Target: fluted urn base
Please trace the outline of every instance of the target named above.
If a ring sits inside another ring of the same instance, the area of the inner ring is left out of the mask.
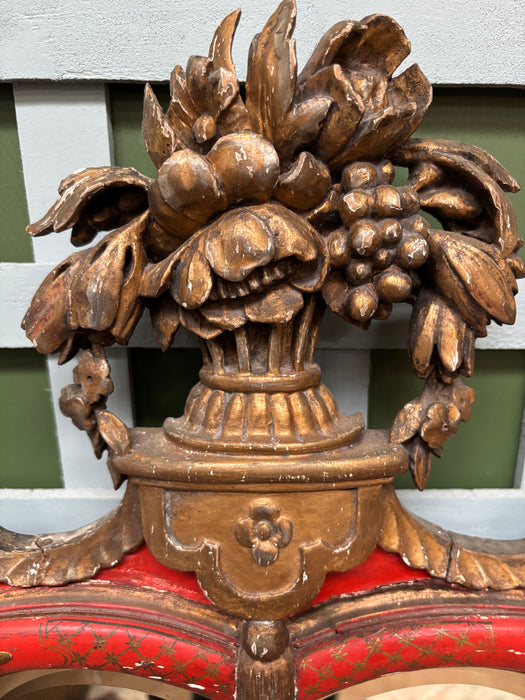
[[[355,442],[365,426],[362,414],[347,416],[340,412],[330,391],[320,381],[320,371],[318,365],[313,364],[298,372],[287,374],[243,375],[215,374],[206,367],[201,372],[201,380],[194,388],[188,400],[185,413],[180,419],[168,418],[164,425],[165,434],[176,443],[188,449],[216,452],[299,453],[326,450]]]

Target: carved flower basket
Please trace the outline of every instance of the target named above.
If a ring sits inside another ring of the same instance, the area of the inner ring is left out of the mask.
[[[525,560],[517,545],[500,554],[423,522],[405,511],[394,494],[393,477],[409,468],[419,489],[425,486],[433,455],[440,456],[443,444],[469,416],[474,393],[459,378],[472,373],[475,338],[484,335],[489,322],[513,323],[518,277],[524,277],[514,214],[504,192],[519,189],[513,177],[485,151],[453,141],[411,139],[431,101],[431,86],[417,65],[393,75],[411,49],[402,29],[388,17],[373,14],[360,22],[341,22],[326,32],[300,74],[297,70],[294,43],[295,2],[284,0],[252,43],[245,87],[239,86],[230,52],[239,12],[227,16],[216,31],[207,57],[191,56],[185,71],[178,65],[171,74],[169,107],[164,113],[150,87],[146,86],[142,137],[158,173],[152,180],[129,168],[95,167],[71,174],[59,186],[60,197],[45,216],[27,229],[33,236],[71,228],[74,245],[90,244],[100,230],[111,232],[54,269],[40,287],[24,320],[24,329],[41,353],[60,352],[60,363],[78,356],[73,383],[63,390],[60,408],[89,436],[99,457],[107,448],[114,485],[129,480],[121,508],[86,531],[20,550],[20,536],[9,532],[1,579],[23,585],[58,583],[87,578],[145,540],[159,561],[174,568],[195,571],[206,594],[226,611],[248,620],[278,621],[313,600],[328,571],[345,570],[363,561],[377,544],[440,577],[475,588],[511,588],[525,583]],[[396,302],[413,306],[408,345],[414,372],[426,382],[422,394],[400,410],[389,432],[365,430],[363,416],[341,414],[314,361],[314,349],[325,306],[361,329],[388,318]],[[162,349],[169,348],[180,325],[199,337],[204,357],[198,385],[190,392],[182,418],[167,418],[162,428],[128,428],[106,408],[113,388],[104,347],[127,343],[146,307]],[[291,658],[281,624],[271,624],[268,638],[276,657]],[[249,643],[256,622],[247,631],[245,652],[263,665],[261,646]],[[409,170],[406,185],[394,185],[396,165]],[[425,210],[442,226],[434,229],[422,215]],[[62,559],[65,545],[74,554]]]

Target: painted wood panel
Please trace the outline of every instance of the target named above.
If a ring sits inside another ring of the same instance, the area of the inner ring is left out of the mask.
[[[185,62],[190,55],[207,51],[214,29],[225,14],[234,10],[238,3],[177,0],[151,0],[146,3],[139,0],[86,0],[81,3],[69,0],[57,6],[43,0],[19,0],[15,3],[3,3],[3,38],[0,56],[0,80],[165,80],[176,62]],[[432,82],[444,84],[516,85],[524,82],[525,67],[522,30],[525,16],[524,4],[519,0],[507,0],[496,5],[490,0],[459,0],[437,3],[432,0],[355,0],[350,4],[343,0],[298,0],[297,39],[299,65],[304,64],[322,33],[336,22],[345,19],[357,20],[376,12],[392,15],[403,27],[412,43],[412,61],[419,63]],[[253,35],[261,29],[277,2],[262,3],[257,0],[243,0],[243,16],[234,48],[234,57],[240,76],[244,79],[249,43]]]

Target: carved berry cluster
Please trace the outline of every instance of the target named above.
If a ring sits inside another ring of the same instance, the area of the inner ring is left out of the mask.
[[[399,187],[392,185],[396,171],[390,161],[382,160],[377,163],[361,162],[352,163],[343,170],[337,206],[343,225],[328,236],[328,249],[333,272],[329,277],[323,291],[329,305],[348,320],[364,326],[374,318],[383,319],[390,315],[393,303],[406,300],[420,281],[413,271],[425,263],[429,254],[429,246],[426,239],[430,226],[418,213],[420,207],[417,192],[410,186]]]

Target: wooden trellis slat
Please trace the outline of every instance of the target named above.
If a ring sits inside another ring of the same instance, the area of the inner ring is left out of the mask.
[[[165,81],[175,62],[185,62],[190,54],[202,54],[206,52],[215,28],[226,13],[236,8],[236,3],[177,0],[167,3],[163,0],[112,0],[89,0],[53,6],[46,0],[20,0],[3,5],[4,28],[0,80],[100,80]],[[433,84],[456,85],[519,85],[525,82],[522,30],[525,18],[524,4],[519,0],[507,0],[496,5],[492,0],[460,0],[438,3],[433,0],[401,3],[397,0],[329,0],[303,0],[298,3],[297,28],[299,65],[303,65],[323,32],[342,18],[359,20],[367,15],[379,12],[393,16],[403,27],[412,44],[411,62],[419,62]],[[250,40],[264,25],[270,8],[279,4],[248,0],[242,3],[243,16],[234,46],[233,55],[240,78],[246,78],[246,59]]]

